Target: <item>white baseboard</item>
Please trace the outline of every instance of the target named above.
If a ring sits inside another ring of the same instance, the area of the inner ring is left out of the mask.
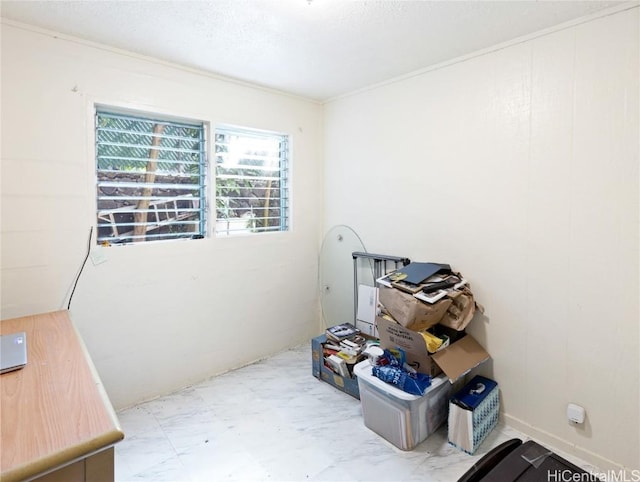
[[[608,459],[556,436],[543,430],[537,428],[515,417],[508,414],[502,414],[503,422],[508,426],[527,435],[542,444],[551,446],[554,450],[556,449],[565,453],[560,456],[569,455],[567,458],[571,462],[571,456],[576,457],[589,464],[593,465],[593,471],[598,472],[626,470],[631,470],[634,468],[625,467],[619,463]]]

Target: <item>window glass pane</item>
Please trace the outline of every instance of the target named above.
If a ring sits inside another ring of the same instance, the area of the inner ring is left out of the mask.
[[[98,109],[96,116],[96,154],[98,243],[124,243],[203,236],[205,232],[205,181],[204,124],[191,124],[112,113]]]
[[[216,130],[216,234],[221,235],[245,234],[288,230],[289,199],[288,194],[288,139],[285,135],[222,127]]]

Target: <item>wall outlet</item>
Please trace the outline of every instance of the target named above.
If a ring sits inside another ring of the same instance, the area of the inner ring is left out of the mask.
[[[569,421],[576,424],[580,424],[584,423],[585,417],[585,410],[582,406],[576,405],[578,404],[569,403],[567,407],[567,417]]]
[[[109,260],[106,253],[104,249],[101,248],[97,248],[92,251],[90,256],[93,264],[96,266],[105,262]]]

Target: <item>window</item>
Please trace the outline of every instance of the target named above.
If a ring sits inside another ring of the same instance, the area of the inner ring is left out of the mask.
[[[215,233],[222,236],[279,231],[287,231],[289,227],[288,147],[289,139],[287,135],[229,127],[219,127],[215,133],[216,181],[216,216]]]
[[[183,238],[199,238],[205,235],[205,215],[206,209],[205,186],[205,133],[203,123],[188,123],[130,115],[123,115],[98,108],[96,114],[96,147],[98,243],[135,243],[147,241]]]

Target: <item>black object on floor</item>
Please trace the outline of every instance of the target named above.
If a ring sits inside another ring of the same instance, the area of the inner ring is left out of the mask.
[[[512,439],[495,447],[486,454],[471,467],[457,482],[479,482],[503,459],[509,455],[513,450],[522,445],[522,441],[519,439]]]
[[[576,466],[553,452],[533,441],[523,442],[519,439],[512,439],[496,447],[490,451],[477,462],[460,478],[457,482],[546,482],[554,480],[574,480],[598,482],[602,480],[597,477]],[[575,479],[573,474],[580,474]]]

